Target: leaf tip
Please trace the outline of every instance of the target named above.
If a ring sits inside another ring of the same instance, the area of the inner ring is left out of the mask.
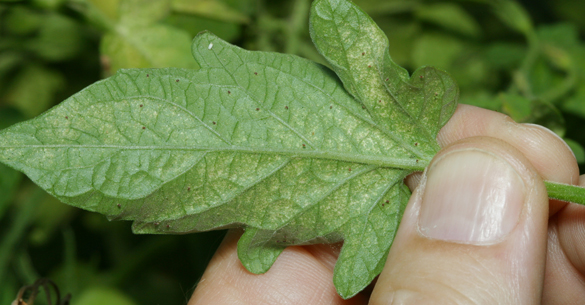
[[[191,48],[192,54],[195,59],[201,67],[203,59],[201,52],[204,51],[209,51],[213,50],[213,45],[218,44],[214,41],[221,40],[214,34],[207,30],[205,30],[198,33],[194,38],[192,42]]]

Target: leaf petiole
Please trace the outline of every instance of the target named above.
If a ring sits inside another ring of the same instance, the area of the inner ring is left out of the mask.
[[[585,205],[585,188],[577,186],[548,181],[544,181],[545,185],[547,189],[549,198],[564,201]]]

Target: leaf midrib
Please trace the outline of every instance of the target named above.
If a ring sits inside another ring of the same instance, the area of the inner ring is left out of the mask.
[[[148,145],[140,146],[112,145],[108,144],[104,145],[48,144],[34,144],[30,145],[0,145],[0,150],[5,149],[27,149],[32,148],[45,149],[52,148],[56,149],[61,148],[71,149],[75,148],[80,149],[99,149],[130,150],[140,150],[151,151],[155,150],[170,151],[182,151],[187,152],[191,151],[206,152],[229,152],[259,154],[269,154],[287,156],[294,158],[312,158],[346,162],[376,165],[382,167],[390,168],[407,169],[421,171],[428,165],[426,160],[406,158],[396,158],[385,156],[380,156],[361,154],[353,154],[347,153],[306,149],[301,150],[285,149],[255,148],[240,146],[208,147],[202,146],[178,146]]]

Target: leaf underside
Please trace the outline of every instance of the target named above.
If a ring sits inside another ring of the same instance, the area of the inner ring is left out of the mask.
[[[239,257],[246,268],[255,273],[265,273],[286,246],[345,241],[333,274],[335,286],[342,297],[349,298],[363,289],[381,271],[410,193],[402,181],[411,171],[424,169],[438,149],[435,136],[455,110],[459,89],[445,72],[428,67],[417,70],[412,77],[389,58],[387,39],[368,16],[349,1],[318,0],[312,5],[311,34],[320,52],[329,60],[339,78],[327,68],[292,55],[247,51],[231,45],[209,33],[198,34],[193,43],[193,54],[201,69],[195,70],[169,68],[120,70],[116,75],[92,85],[35,119],[15,125],[0,132],[0,161],[27,174],[34,182],[65,203],[107,215],[111,219],[132,220],[134,233],[185,233],[237,227],[247,228],[238,245]]]

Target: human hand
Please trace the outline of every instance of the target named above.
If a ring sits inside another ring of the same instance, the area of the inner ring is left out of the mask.
[[[384,269],[373,287],[348,300],[343,300],[336,294],[332,279],[333,270],[341,244],[288,247],[265,275],[250,274],[237,259],[236,245],[241,231],[230,232],[211,261],[188,304],[324,304],[374,304],[533,304],[537,303],[560,304],[580,303],[585,297],[585,244],[579,241],[585,232],[585,207],[551,200],[550,205],[542,179],[571,184],[579,184],[578,166],[570,150],[559,137],[539,126],[515,123],[502,114],[462,104],[440,133],[438,139],[443,148],[429,165],[426,175],[412,174],[406,182],[415,191],[409,202]],[[585,174],[579,183],[585,186]]]

